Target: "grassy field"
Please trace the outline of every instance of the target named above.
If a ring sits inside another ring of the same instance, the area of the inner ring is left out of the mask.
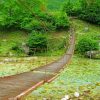
[[[47,98],[49,100],[59,100],[66,95],[70,95],[73,99],[71,100],[76,100],[78,99],[74,97],[74,92],[79,92],[81,96],[79,98],[83,100],[99,100],[100,86],[100,62],[99,58],[98,60],[84,58],[76,54],[73,57],[72,62],[59,76],[57,79],[52,82],[53,83],[47,84],[47,83],[31,93],[31,94],[26,97],[25,100],[43,100],[43,98]],[[64,53],[65,49],[60,49],[62,50],[54,50],[51,52],[47,52],[46,55],[44,53],[39,56],[27,57],[0,57],[0,76],[5,76],[12,75],[28,71],[35,68],[46,64],[46,62],[49,63],[57,59]],[[9,34],[8,34],[5,32],[0,32],[0,55],[6,55],[10,52],[12,47],[16,42],[21,43],[27,41],[28,34],[18,31],[14,31],[16,32],[9,32]],[[97,26],[92,25],[88,23],[78,20],[73,20],[73,24],[75,27],[77,36],[76,41],[77,39],[76,44],[79,39],[80,38],[85,35],[86,36],[98,36],[100,31],[100,28]],[[49,48],[51,44],[51,47],[53,42],[53,48],[57,46],[55,43],[59,44],[66,36],[66,32],[56,32],[52,33],[49,33],[49,36],[51,39],[49,46]],[[88,26],[88,30],[86,32],[85,28],[87,28]],[[68,40],[68,35],[67,38]],[[51,42],[52,40],[52,44]]]
[[[21,46],[22,44],[27,42],[29,36],[30,35],[24,32],[20,31],[7,32],[3,31],[4,32],[0,32],[0,54],[1,58],[3,56],[11,56],[9,55],[14,56],[28,56],[23,52],[12,50],[13,47],[17,45]],[[66,42],[68,38],[68,34],[64,31],[62,32],[55,32],[49,33],[48,32],[47,37],[51,38],[48,40],[48,45],[49,49],[55,49],[53,48],[57,49],[60,44],[62,47],[63,44],[60,43],[63,43],[63,41],[66,37]],[[53,43],[56,42],[56,44]],[[59,54],[59,49],[58,52]]]
[[[81,100],[99,100],[100,86],[100,72],[99,74],[100,70],[100,65],[99,67],[100,63],[99,60],[95,60],[87,59],[79,57],[76,55],[75,55],[72,60],[72,62],[68,68],[67,68],[62,72],[58,78],[51,83],[50,84],[46,84],[42,86],[30,94],[25,100],[43,100],[43,98],[47,98],[47,100],[61,100],[61,98],[65,96],[66,95],[67,95],[71,96],[72,100],[78,100],[78,99],[74,97],[74,92],[78,92],[82,95],[84,96],[82,96],[78,97],[83,99]]]
[[[48,48],[52,50],[50,51],[46,51],[46,52],[33,55],[34,56],[25,57],[25,54],[21,52],[21,53],[14,51],[11,50],[11,49],[15,44],[16,43],[20,43],[20,44],[27,41],[28,36],[29,35],[25,33],[20,31],[14,31],[16,32],[11,32],[7,33],[9,32],[0,32],[0,45],[1,43],[0,48],[0,75],[1,77],[10,75],[14,75],[20,73],[32,70],[33,69],[46,64],[54,61],[59,58],[63,53],[64,55],[65,49],[66,48],[63,48],[59,50],[58,47],[60,45],[62,46],[61,42],[62,44],[63,42],[63,38],[64,40],[66,36],[68,40],[68,35],[65,31],[61,32],[57,32],[49,33],[47,34],[50,39],[50,41],[48,41]],[[9,53],[12,53],[13,55],[14,56],[10,56]],[[24,57],[21,57],[22,56]]]
[[[11,52],[15,55],[19,54],[18,53],[11,50],[13,46],[17,45],[15,44],[20,44],[24,42],[26,42],[28,36],[29,35],[24,32],[20,31],[8,31],[10,32],[6,31],[1,31],[0,34],[0,56],[9,56],[10,52]],[[22,55],[23,55],[23,54],[22,53]]]
[[[85,58],[80,56],[76,54],[73,57],[72,62],[60,75],[57,79],[52,82],[53,83],[47,84],[47,83],[31,93],[31,94],[27,96],[25,100],[43,100],[43,98],[47,98],[47,100],[61,100],[65,95],[69,95],[72,99],[73,100],[100,100],[100,94],[99,96],[100,90],[100,61],[99,59],[97,60]],[[76,29],[77,38],[76,44],[78,40],[78,39],[82,37],[84,35],[94,36],[98,36],[100,31],[100,27],[92,25],[88,23],[78,20],[73,20],[73,25],[74,25]],[[80,95],[79,98],[76,98],[74,95],[75,92],[79,92]],[[85,28],[88,27],[88,31],[85,31]]]
[[[29,71],[40,66],[45,65],[56,60],[56,59],[60,57],[58,56],[43,56],[45,57],[41,56],[35,56],[31,57],[16,57],[18,58],[14,57],[0,57],[0,77],[6,76],[13,75]]]

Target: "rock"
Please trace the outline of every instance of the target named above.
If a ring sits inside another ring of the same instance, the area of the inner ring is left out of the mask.
[[[96,55],[99,54],[100,54],[100,51],[87,51],[85,54],[86,57],[91,58],[96,58]]]
[[[23,52],[24,50],[24,53],[28,55],[29,53],[29,48],[26,43],[22,43],[22,47],[21,45]]]

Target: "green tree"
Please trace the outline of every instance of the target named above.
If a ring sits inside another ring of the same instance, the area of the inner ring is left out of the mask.
[[[82,0],[81,4],[83,5],[81,11],[80,18],[82,18],[84,20],[88,21],[92,23],[99,24],[100,26],[100,1],[98,0]]]

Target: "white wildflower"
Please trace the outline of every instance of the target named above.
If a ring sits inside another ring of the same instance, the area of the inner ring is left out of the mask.
[[[66,100],[66,98],[62,98],[61,100]]]
[[[70,98],[69,95],[65,95],[66,100],[68,100]]]
[[[0,64],[5,64],[2,62],[0,62]]]
[[[48,100],[45,98],[43,98],[43,100]]]
[[[39,57],[34,57],[34,60],[37,60],[38,58]]]
[[[79,97],[81,95],[77,92],[75,92],[74,95],[75,97]]]

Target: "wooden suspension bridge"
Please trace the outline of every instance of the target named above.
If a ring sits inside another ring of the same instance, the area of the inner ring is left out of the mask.
[[[22,73],[20,74],[9,76],[4,77],[0,77],[0,100],[20,100],[25,96],[41,85],[42,85],[47,82],[50,82],[55,79],[64,68],[64,66],[67,64],[68,65],[70,61],[74,51],[75,43],[75,34],[72,34],[70,37],[70,44],[68,49],[66,53],[59,59],[54,62],[49,64],[35,69],[31,71]]]

